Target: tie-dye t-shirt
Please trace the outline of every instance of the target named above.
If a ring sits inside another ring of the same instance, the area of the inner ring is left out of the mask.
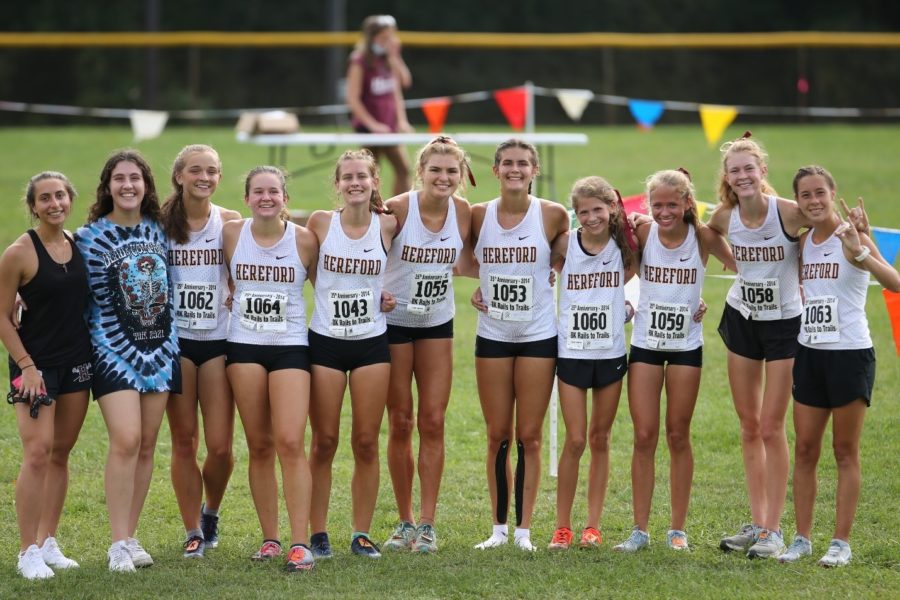
[[[167,270],[167,240],[160,226],[145,217],[138,226],[128,227],[116,225],[105,217],[78,229],[74,240],[86,263],[91,294],[88,309],[88,324],[94,349],[95,396],[121,390],[135,390],[142,393],[180,390],[180,370],[177,331],[172,319],[172,289]]]

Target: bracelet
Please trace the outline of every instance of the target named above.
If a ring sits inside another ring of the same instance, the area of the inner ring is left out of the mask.
[[[34,362],[33,362],[28,365],[26,365],[23,367],[19,366],[20,371],[24,371],[26,369],[30,367],[36,367]]]
[[[860,263],[870,256],[871,250],[869,247],[864,245],[858,255],[854,257],[855,261]]]
[[[15,363],[18,367],[20,365],[18,364],[27,358],[30,358],[30,354],[25,353],[27,354],[24,355],[19,359],[15,361]]]

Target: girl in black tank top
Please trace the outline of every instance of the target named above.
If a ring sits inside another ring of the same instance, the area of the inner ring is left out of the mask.
[[[25,201],[36,226],[18,238],[0,257],[0,337],[9,354],[10,398],[14,405],[23,446],[23,460],[17,481],[15,501],[20,529],[19,573],[28,580],[53,577],[53,570],[77,567],[78,563],[63,555],[54,537],[67,486],[47,485],[47,481],[67,481],[67,460],[85,419],[90,383],[91,341],[83,318],[88,289],[84,262],[63,226],[76,193],[65,175],[54,172],[44,172],[32,177],[26,189]],[[17,319],[21,324],[13,324],[12,316],[17,290],[26,308]]]

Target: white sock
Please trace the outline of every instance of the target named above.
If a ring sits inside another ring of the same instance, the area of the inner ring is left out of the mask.
[[[504,523],[505,524],[497,524],[493,525],[492,537],[499,538],[508,538],[508,525]]]
[[[514,538],[516,541],[522,538],[530,539],[530,529],[519,528],[517,527],[514,532]]]

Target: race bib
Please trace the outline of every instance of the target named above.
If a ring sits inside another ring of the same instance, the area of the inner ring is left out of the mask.
[[[578,350],[607,349],[613,346],[613,336],[609,326],[612,319],[612,313],[611,304],[572,304],[569,308],[569,316],[566,337],[566,348]]]
[[[801,330],[806,337],[807,342],[814,344],[836,342],[840,341],[840,327],[838,315],[838,299],[833,296],[816,296],[818,297],[807,298],[804,306]]]
[[[495,319],[510,321],[532,321],[533,293],[533,284],[531,276],[521,276],[489,275],[488,300],[488,316]]]
[[[441,304],[447,299],[450,288],[450,272],[415,272],[410,287],[410,295],[407,310],[414,314],[428,314],[438,309]]]
[[[286,293],[270,291],[245,291],[241,294],[240,303],[240,323],[246,328],[254,331],[273,332],[287,332],[287,312],[288,298]]]
[[[690,306],[686,304],[658,302],[650,301],[647,323],[646,343],[650,349],[681,349],[686,348],[691,318]]]
[[[175,320],[178,328],[196,330],[208,330],[215,329],[218,323],[219,305],[219,295],[216,282],[175,282]]]
[[[334,337],[348,337],[362,335],[372,330],[375,324],[375,304],[374,291],[370,288],[353,290],[329,291],[329,330]]]
[[[777,279],[749,280],[741,279],[741,304],[740,311],[744,318],[765,321],[782,319],[779,283]]]

